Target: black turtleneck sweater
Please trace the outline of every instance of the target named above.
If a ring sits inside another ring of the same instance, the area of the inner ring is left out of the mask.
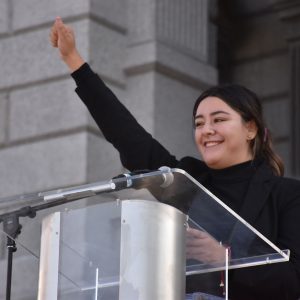
[[[208,169],[208,175],[206,181],[202,184],[232,209],[238,214],[242,206],[244,197],[247,192],[250,180],[255,173],[258,162],[256,161],[248,161],[243,163],[219,170],[217,169]]]

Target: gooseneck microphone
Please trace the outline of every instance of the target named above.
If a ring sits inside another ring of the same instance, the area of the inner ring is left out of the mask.
[[[141,170],[130,173],[122,174],[117,176],[113,178],[107,182],[101,182],[98,184],[89,184],[79,187],[63,189],[40,193],[39,196],[43,198],[44,201],[49,203],[49,207],[58,203],[54,201],[72,201],[83,198],[94,196],[98,194],[110,192],[117,191],[128,188],[138,189],[154,187],[158,187],[165,188],[169,186],[173,183],[174,177],[169,167],[160,167],[159,171],[147,170]],[[52,204],[50,202],[54,202]]]
[[[172,184],[174,180],[174,176],[169,167],[162,167],[158,170],[163,172],[163,173],[151,170],[139,170],[134,172],[121,174],[113,178],[112,181],[116,186],[116,190],[120,190],[125,188],[129,188],[138,189],[147,188],[151,186],[158,186],[164,188],[168,187]]]

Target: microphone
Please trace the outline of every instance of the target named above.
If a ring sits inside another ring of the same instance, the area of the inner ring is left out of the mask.
[[[164,172],[162,173],[157,171],[143,170],[139,170],[134,172],[121,174],[115,177],[111,180],[116,186],[115,190],[121,190],[127,188],[139,189],[146,188],[153,186],[153,187],[158,186],[162,188],[166,188],[172,184],[174,180],[174,176],[172,172],[171,173],[171,168],[163,166],[157,170]],[[126,180],[123,179],[126,178]]]

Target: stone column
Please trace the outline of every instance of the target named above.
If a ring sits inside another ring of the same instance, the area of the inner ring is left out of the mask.
[[[129,104],[139,119],[144,121],[146,128],[150,131],[174,154],[179,158],[185,155],[198,155],[193,144],[192,133],[192,119],[191,115],[193,104],[202,89],[217,83],[217,71],[209,62],[209,23],[208,19],[209,9],[209,0],[192,0],[188,1],[182,0],[158,0],[154,1],[138,0],[129,0],[128,55],[125,68],[127,78],[127,96]]]
[[[290,107],[291,117],[290,121],[291,143],[290,153],[291,161],[291,171],[293,176],[300,177],[300,0],[288,0],[279,2],[275,6],[275,7],[285,28],[286,38],[289,46],[290,60]]]

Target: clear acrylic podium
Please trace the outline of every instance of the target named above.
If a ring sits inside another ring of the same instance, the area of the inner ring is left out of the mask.
[[[140,299],[173,300],[185,300],[185,280],[190,276],[221,271],[228,275],[228,269],[240,268],[265,264],[284,262],[289,261],[289,250],[280,249],[269,241],[205,188],[185,172],[179,169],[163,169],[158,171],[113,179],[108,181],[38,193],[0,199],[0,219],[3,224],[11,221],[11,216],[17,213],[22,227],[21,232],[15,240],[17,247],[13,262],[12,299],[65,300],[89,299],[130,300]],[[186,259],[186,231],[188,227],[198,230],[214,241],[215,248],[207,251],[217,251],[221,254],[217,260]],[[0,299],[5,299],[5,280],[6,272],[5,247],[7,231],[2,227],[0,233]],[[36,217],[32,218],[24,216],[24,207],[36,211]]]

